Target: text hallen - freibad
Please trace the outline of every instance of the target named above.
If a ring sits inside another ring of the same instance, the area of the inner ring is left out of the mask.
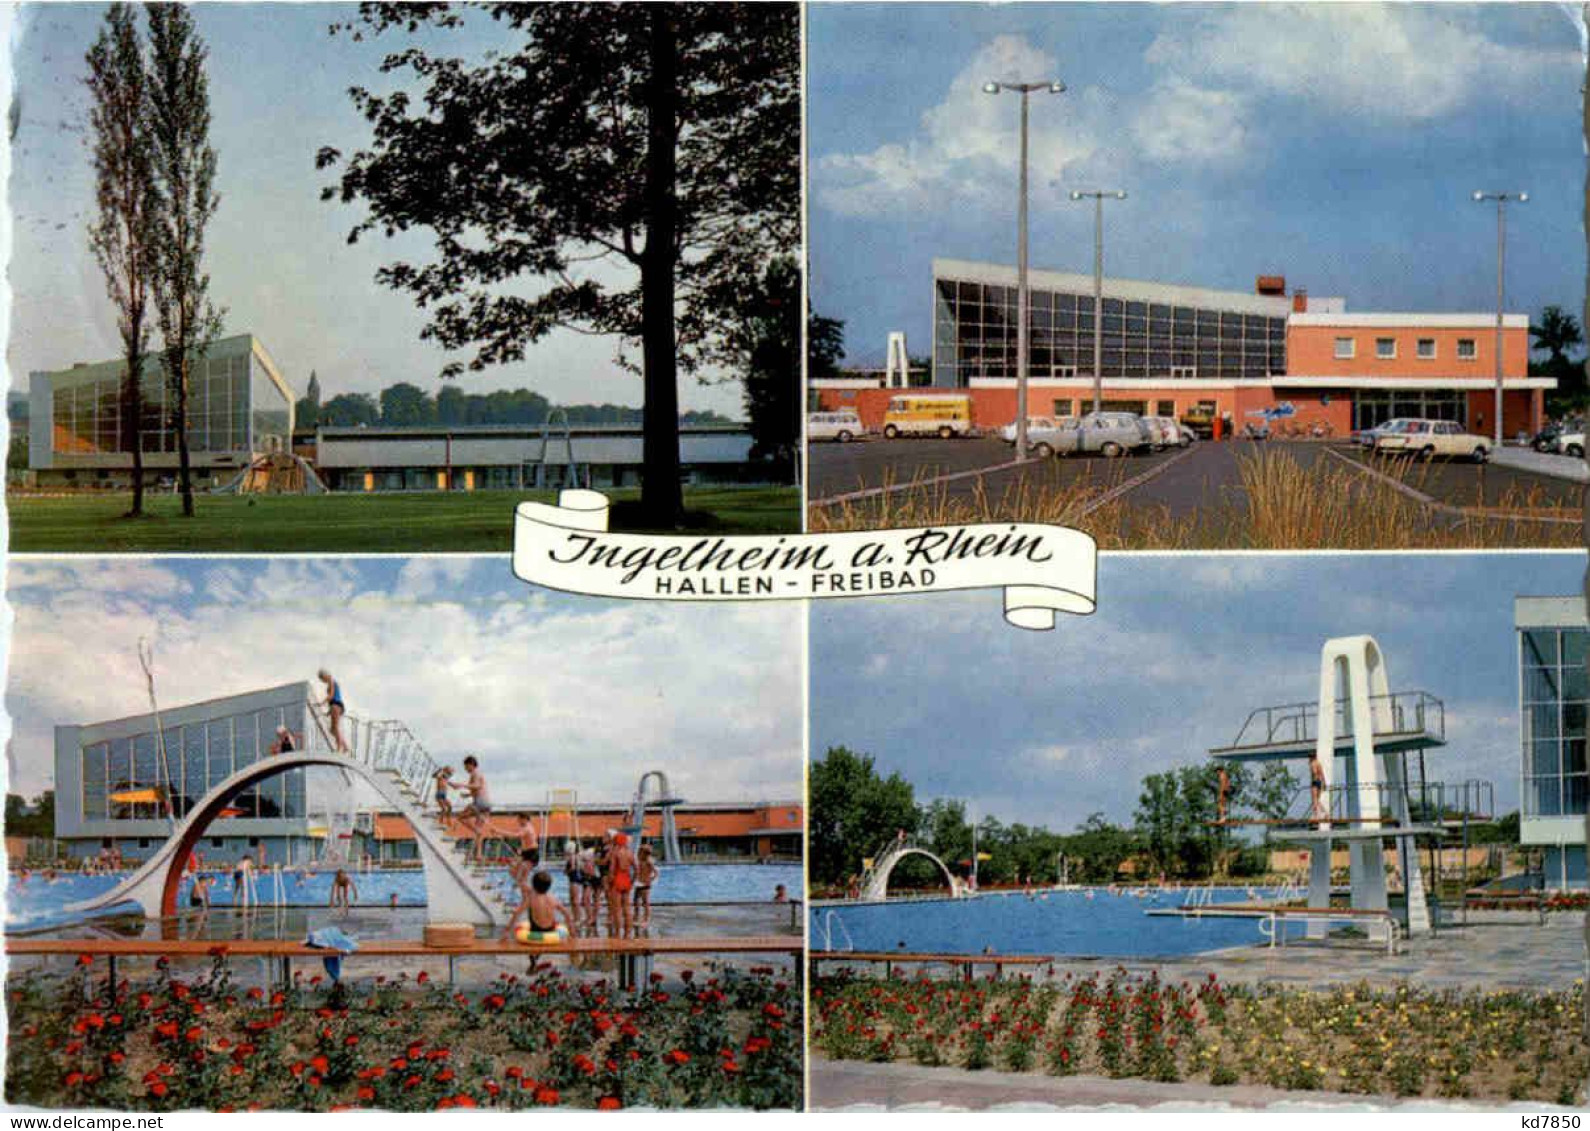
[[[566,532],[563,544],[547,549],[549,559],[560,566],[615,571],[622,585],[651,588],[652,595],[746,597],[880,592],[931,587],[940,578],[932,567],[953,563],[1000,559],[1038,564],[1053,560],[1043,533],[1011,526],[998,531],[980,527],[872,533],[864,539],[854,535],[763,538],[705,537],[693,540],[603,536],[585,532]]]

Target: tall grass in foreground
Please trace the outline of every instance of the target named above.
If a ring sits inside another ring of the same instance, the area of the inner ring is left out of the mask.
[[[979,479],[971,491],[953,491],[950,484],[924,484],[871,498],[809,509],[810,530],[816,533],[871,529],[1001,522],[1036,522],[1069,526],[1088,532],[1103,549],[1193,550],[1226,548],[1276,550],[1339,549],[1458,549],[1584,546],[1582,526],[1579,521],[1530,521],[1538,518],[1578,519],[1578,511],[1552,505],[1541,491],[1505,491],[1482,511],[1460,516],[1440,511],[1346,465],[1322,457],[1305,466],[1284,448],[1257,446],[1237,456],[1240,489],[1217,493],[1206,489],[1207,503],[1191,513],[1175,514],[1167,506],[1135,504],[1130,495],[1104,502],[1104,495],[1127,478],[1119,463],[1113,475],[1094,479],[1090,474],[1066,483],[1042,483],[1030,474],[993,497]],[[1390,465],[1386,470],[1418,490],[1430,472],[1428,466]]]

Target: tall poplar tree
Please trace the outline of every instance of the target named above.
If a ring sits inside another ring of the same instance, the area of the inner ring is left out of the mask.
[[[208,51],[197,32],[191,11],[186,4],[154,3],[147,6],[150,44],[149,127],[158,199],[155,286],[156,307],[163,340],[162,363],[174,411],[173,423],[179,455],[179,480],[184,516],[194,515],[188,421],[192,374],[221,330],[222,314],[208,299],[209,277],[203,268],[205,232],[220,202],[214,188],[217,159],[208,137],[211,121],[206,66]]]
[[[120,400],[120,445],[131,454],[133,467],[132,500],[128,518],[143,514],[143,474],[142,441],[145,410],[141,380],[148,352],[158,201],[154,186],[153,156],[146,128],[148,105],[148,79],[141,42],[130,5],[114,2],[106,12],[102,29],[86,56],[91,103],[90,128],[96,191],[96,213],[88,229],[91,248],[104,276],[108,294],[115,308],[124,366]]]

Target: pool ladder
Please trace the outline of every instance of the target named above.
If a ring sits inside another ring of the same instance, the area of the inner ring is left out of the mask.
[[[830,951],[836,950],[851,951],[855,950],[854,942],[842,920],[837,917],[836,912],[830,910],[825,913],[822,922],[823,939],[824,943],[823,949]],[[844,945],[840,947],[834,947],[834,929],[836,925],[843,937]]]

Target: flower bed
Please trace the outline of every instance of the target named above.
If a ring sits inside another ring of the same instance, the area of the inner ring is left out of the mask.
[[[485,992],[461,994],[420,974],[339,987],[319,977],[297,980],[292,990],[239,989],[222,955],[203,976],[181,980],[161,960],[151,983],[121,985],[114,1004],[86,955],[71,977],[13,975],[9,983],[6,1100],[20,1105],[135,1110],[430,1110],[473,1107],[511,1109],[561,1104],[606,1109],[632,1106],[798,1108],[803,1094],[801,993],[763,968],[699,979],[686,972],[682,992],[666,993],[655,975],[650,990],[632,996],[601,982],[567,981],[545,963],[526,977],[505,974]]]
[[[1315,990],[1221,984],[1212,973],[1204,982],[1168,984],[1121,969],[1039,986],[1026,981],[955,981],[857,978],[848,973],[813,980],[813,1048],[832,1058],[1025,1071],[1235,1084],[1384,1095],[1582,1103],[1590,1062],[1585,1040],[1583,983],[1561,992],[1379,990],[1363,985]]]

